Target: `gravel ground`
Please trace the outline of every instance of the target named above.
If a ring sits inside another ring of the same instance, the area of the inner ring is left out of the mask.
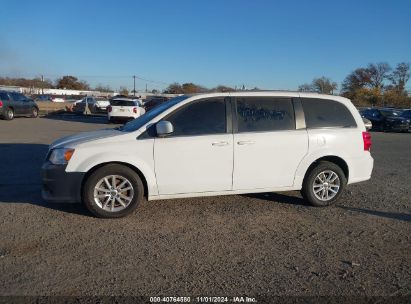
[[[81,205],[54,205],[43,202],[40,196],[40,167],[49,144],[59,137],[82,131],[108,127],[101,118],[33,119],[20,118],[10,122],[0,120],[0,295],[144,295],[148,296],[221,295],[306,295],[382,296],[411,294],[411,236],[410,230],[411,154],[411,134],[373,133],[375,166],[372,181],[350,186],[337,205],[329,208],[314,208],[306,205],[297,192],[257,194],[157,201],[144,203],[131,217],[115,220],[94,219]]]

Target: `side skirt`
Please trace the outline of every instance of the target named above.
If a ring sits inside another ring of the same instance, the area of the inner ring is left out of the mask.
[[[297,187],[291,186],[292,187],[269,188],[250,189],[242,190],[233,190],[210,192],[183,193],[171,194],[161,195],[149,196],[148,201],[156,200],[168,199],[185,198],[196,197],[215,196],[230,195],[245,194],[254,193],[275,192],[296,191],[302,189]]]

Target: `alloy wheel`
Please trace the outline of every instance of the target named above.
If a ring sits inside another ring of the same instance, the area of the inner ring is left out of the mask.
[[[118,175],[109,175],[99,180],[94,188],[94,200],[97,206],[103,210],[111,212],[118,212],[128,207],[132,201],[134,196],[134,189],[130,181],[126,178],[122,176]]]
[[[330,170],[326,170],[319,173],[314,180],[312,188],[314,194],[316,198],[322,201],[327,201],[331,200],[338,194],[340,187],[340,179],[338,175],[334,171]]]

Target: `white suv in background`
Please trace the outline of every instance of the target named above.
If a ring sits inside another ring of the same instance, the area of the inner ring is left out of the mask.
[[[110,100],[110,104],[107,108],[108,118],[109,122],[121,121],[134,119],[139,117],[145,113],[145,110],[142,105],[142,101],[138,99],[120,98],[114,98]]]
[[[373,166],[373,159],[370,154],[371,140],[359,113],[349,100],[343,97],[295,92],[232,92],[177,97],[166,102],[120,128],[88,132],[60,139],[52,144],[42,169],[43,179],[43,196],[47,201],[62,202],[83,202],[92,213],[100,217],[120,217],[132,212],[144,198],[149,200],[262,192],[300,190],[307,201],[316,206],[326,206],[336,202],[346,185],[370,179]]]

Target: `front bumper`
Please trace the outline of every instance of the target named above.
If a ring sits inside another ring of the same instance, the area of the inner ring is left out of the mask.
[[[81,203],[81,191],[82,183],[85,173],[81,172],[65,172],[66,166],[62,165],[55,165],[48,161],[43,164],[41,172],[42,178],[42,198],[48,202],[55,203]]]

